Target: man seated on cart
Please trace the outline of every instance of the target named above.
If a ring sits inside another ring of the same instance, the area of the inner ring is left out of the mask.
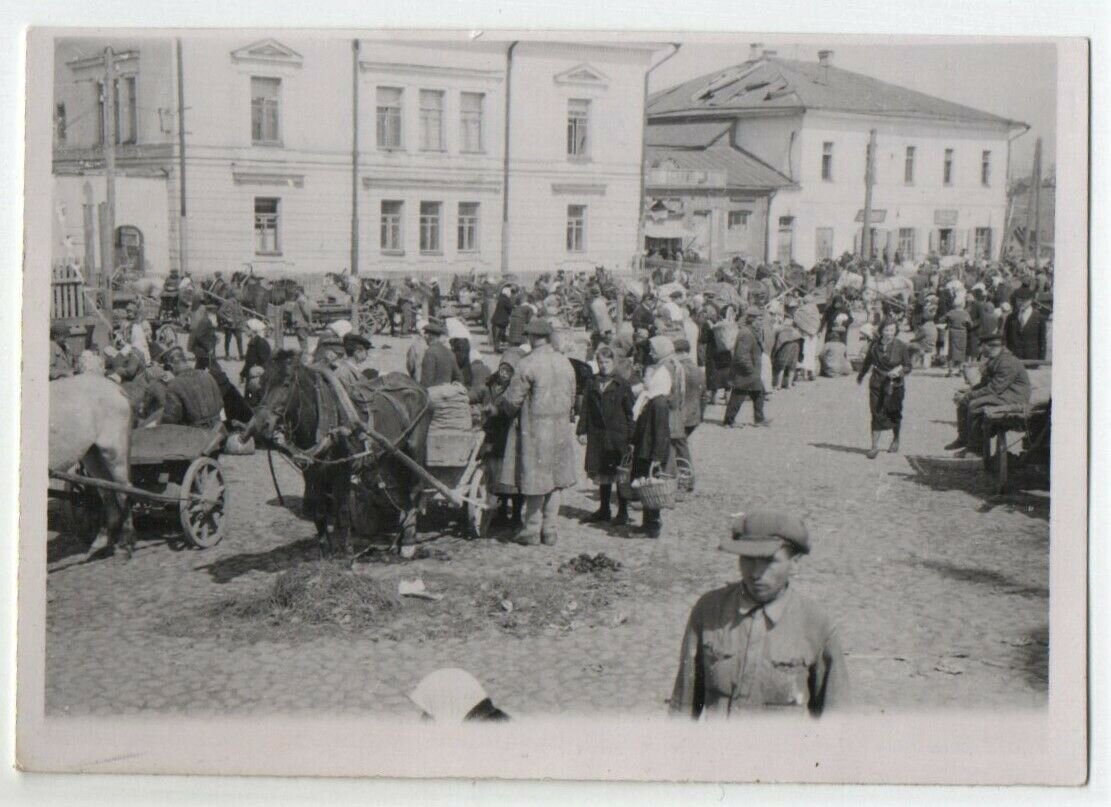
[[[1028,373],[1020,360],[1002,344],[1002,337],[998,332],[982,339],[982,346],[987,358],[981,379],[977,384],[956,399],[957,407],[958,439],[946,446],[946,450],[963,449],[978,451],[982,448],[984,409],[993,406],[1017,405],[1024,406],[1030,402],[1032,388]]]
[[[222,420],[223,399],[219,386],[210,372],[191,368],[185,351],[180,346],[169,349],[163,356],[163,362],[175,377],[166,384],[165,402],[159,422],[163,424],[178,424],[210,429]]]

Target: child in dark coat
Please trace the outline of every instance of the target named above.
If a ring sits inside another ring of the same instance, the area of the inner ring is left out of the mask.
[[[594,354],[599,370],[587,383],[577,430],[580,441],[586,445],[585,471],[599,488],[599,509],[585,520],[592,522],[603,522],[611,519],[611,498],[615,472],[621,461],[633,428],[632,410],[635,398],[627,381],[615,375],[616,361],[615,350],[603,344]],[[627,503],[618,490],[618,510],[612,521],[617,525],[627,524]]]

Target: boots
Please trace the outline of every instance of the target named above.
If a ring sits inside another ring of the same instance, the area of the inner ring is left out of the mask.
[[[605,522],[609,520],[611,515],[610,507],[612,486],[609,484],[599,486],[600,502],[599,509],[585,519],[586,522],[593,523]]]
[[[512,497],[512,515],[509,522],[509,526],[515,528],[519,528],[523,525],[522,516],[522,512],[524,505],[524,496],[520,494],[514,494]]]
[[[615,526],[623,526],[627,525],[629,521],[628,514],[627,501],[621,496],[619,491],[618,496],[618,508],[616,513],[610,523]]]

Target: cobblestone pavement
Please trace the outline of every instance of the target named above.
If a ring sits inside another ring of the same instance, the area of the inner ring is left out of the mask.
[[[803,561],[797,585],[825,605],[840,624],[856,701],[868,711],[976,707],[1044,707],[1047,698],[1049,505],[1046,491],[1029,491],[996,498],[978,460],[953,460],[941,449],[954,435],[952,394],[958,382],[928,369],[909,378],[902,454],[865,459],[868,434],[867,391],[851,378],[817,380],[771,396],[771,429],[721,428],[722,406],[711,407],[692,440],[697,476],[697,493],[664,516],[664,536],[655,541],[578,522],[597,505],[587,480],[565,498],[558,546],[524,547],[492,540],[469,542],[447,535],[427,544],[451,555],[392,565],[366,564],[359,572],[389,580],[418,577],[449,594],[440,603],[404,599],[397,630],[354,632],[306,631],[281,638],[191,629],[213,604],[263,591],[281,571],[314,560],[313,526],[276,502],[264,454],[222,458],[231,490],[229,531],[223,543],[202,553],[147,535],[131,563],[108,558],[81,565],[79,549],[65,533],[49,532],[46,706],[48,714],[337,712],[414,714],[403,694],[423,675],[440,666],[463,666],[484,681],[495,702],[511,713],[659,712],[667,706],[686,614],[700,593],[737,577],[736,559],[715,550],[732,512],[770,503],[804,511],[815,536],[815,551]],[[581,552],[603,553],[623,563],[604,615],[519,636],[500,629],[493,619],[465,635],[436,638],[405,628],[450,610],[463,588],[494,579],[563,580],[558,565]],[[403,362],[404,343],[381,339],[374,354],[385,368]],[[279,462],[279,480],[286,495],[301,493],[296,473]]]

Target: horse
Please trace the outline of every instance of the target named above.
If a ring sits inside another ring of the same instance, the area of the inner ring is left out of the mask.
[[[350,459],[364,448],[351,434],[354,412],[348,410],[353,400],[365,412],[371,427],[396,445],[398,449],[422,467],[426,461],[427,437],[431,414],[426,391],[409,377],[395,371],[367,382],[352,390],[351,399],[341,399],[333,383],[321,368],[304,366],[294,351],[278,350],[263,374],[261,400],[241,439],[257,436],[271,440],[278,432],[311,460],[305,469],[304,510],[313,519],[323,553],[350,552],[352,477],[357,478],[359,498],[368,499],[376,515],[393,508],[400,515],[398,532],[391,548],[415,541],[417,516],[424,480],[386,450],[371,441],[369,457]]]
[[[49,470],[67,472],[80,464],[86,477],[130,485],[129,468],[132,411],[129,399],[120,387],[103,376],[86,373],[57,379],[49,383],[49,437],[48,442]],[[136,540],[126,495],[97,488],[105,513],[105,533],[109,548],[113,550],[122,535],[125,558],[130,558]],[[84,560],[89,560],[100,548],[99,532],[89,549]]]

